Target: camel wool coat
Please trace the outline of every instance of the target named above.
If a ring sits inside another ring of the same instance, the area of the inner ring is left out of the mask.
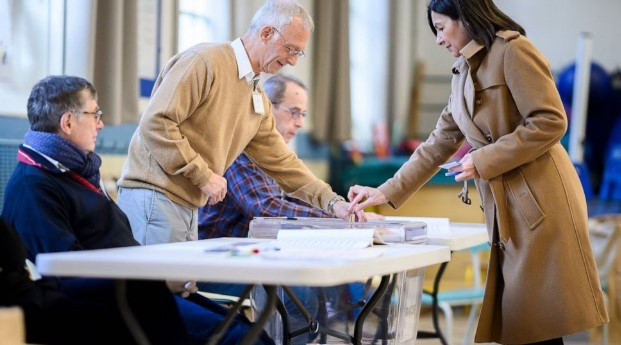
[[[595,261],[589,241],[586,200],[578,175],[560,140],[567,128],[567,119],[547,61],[527,38],[514,31],[499,31],[489,50],[473,40],[461,50],[461,55],[453,66],[452,91],[448,105],[443,111],[433,132],[394,176],[379,187],[393,207],[399,207],[438,171],[437,166],[446,162],[465,140],[472,146],[471,156],[480,176],[475,182],[480,196],[492,247],[485,295],[475,341],[508,344],[526,344],[564,336],[598,326],[608,321]],[[473,205],[473,212],[480,212],[479,207]]]

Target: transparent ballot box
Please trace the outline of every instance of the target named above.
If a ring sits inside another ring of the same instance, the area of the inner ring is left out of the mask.
[[[397,273],[382,277],[376,276],[364,280],[336,286],[324,287],[311,287],[295,286],[279,288],[278,294],[280,302],[266,325],[266,331],[275,340],[276,344],[351,344],[354,339],[360,339],[361,344],[415,345],[417,332],[424,273],[424,269],[416,269],[410,271]],[[375,243],[405,243],[415,245],[423,245],[427,243],[427,225],[422,222],[392,221],[372,221],[364,223],[347,222],[339,219],[321,218],[256,218],[250,223],[249,238],[281,238],[278,233],[285,230],[310,230],[317,231],[316,237],[323,238],[322,234],[337,230],[360,229],[373,230]],[[266,295],[262,287],[258,285],[252,293],[252,305],[255,318],[262,312]],[[372,309],[366,304],[372,304],[377,303]]]

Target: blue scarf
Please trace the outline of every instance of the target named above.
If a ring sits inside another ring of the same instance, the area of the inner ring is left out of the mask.
[[[69,169],[87,180],[96,187],[99,188],[101,159],[98,155],[92,152],[87,155],[78,147],[54,133],[35,131],[29,130],[24,137],[24,143],[39,152],[57,161]]]

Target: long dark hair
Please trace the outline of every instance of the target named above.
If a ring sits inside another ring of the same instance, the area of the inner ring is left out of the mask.
[[[432,22],[431,15],[431,11],[447,16],[453,20],[461,20],[469,36],[476,41],[489,49],[493,42],[496,32],[502,30],[512,30],[520,32],[522,35],[526,35],[525,29],[504,13],[494,4],[492,0],[430,0],[427,9],[428,22],[432,32],[437,36],[437,31]]]

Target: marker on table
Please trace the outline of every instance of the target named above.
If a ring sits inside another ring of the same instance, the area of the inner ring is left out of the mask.
[[[262,247],[258,246],[242,246],[240,247],[235,247],[231,249],[230,254],[233,256],[246,256],[259,254],[263,252],[278,251],[280,251],[280,248],[275,246],[268,246]]]

